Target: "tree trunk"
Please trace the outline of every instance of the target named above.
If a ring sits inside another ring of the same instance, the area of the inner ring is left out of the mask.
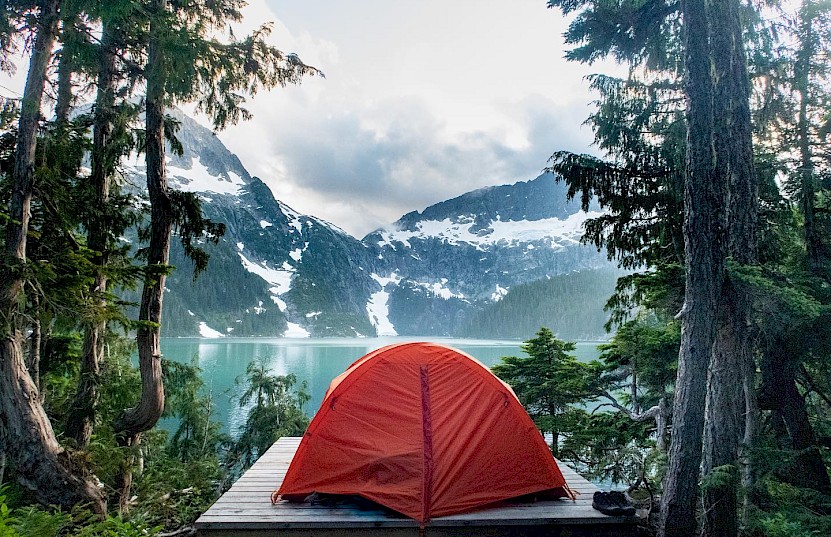
[[[785,341],[774,339],[765,354],[762,370],[762,386],[760,392],[759,403],[761,408],[773,411],[774,423],[780,425],[778,437],[780,447],[794,452],[789,465],[783,466],[779,472],[780,479],[796,485],[826,491],[831,487],[831,482],[821,454],[816,444],[816,438],[808,417],[804,398],[797,388],[796,381],[797,368],[787,351],[788,347]]]
[[[22,350],[24,338],[21,329],[22,311],[25,303],[23,269],[26,259],[26,246],[33,186],[36,136],[47,69],[57,30],[59,0],[45,0],[40,4],[37,32],[33,47],[20,117],[9,213],[11,220],[7,227],[0,293],[0,317],[2,321],[0,340],[0,422],[6,445],[11,447],[8,454],[16,470],[19,482],[44,504],[59,505],[68,510],[79,504],[89,504],[95,512],[104,515],[106,508],[101,491],[90,483],[72,474],[63,463],[66,456],[56,439],[50,423],[39,400],[37,390],[27,370]]]
[[[750,91],[738,4],[735,0],[715,0],[711,5],[711,54],[714,70],[714,104],[716,168],[717,179],[729,185],[727,208],[728,254],[736,262],[745,265],[756,264],[758,213],[758,187],[753,163],[752,130],[749,103]],[[739,442],[742,432],[743,374],[747,360],[752,360],[754,341],[751,330],[752,300],[745,290],[728,279],[725,283],[722,310],[709,373],[703,473],[705,478],[718,468],[723,470],[717,485],[711,480],[703,493],[704,536],[735,537],[738,533],[738,492]]]
[[[656,447],[659,451],[664,452],[666,451],[667,441],[667,425],[669,421],[666,399],[665,397],[660,397],[658,404],[658,412],[656,418]]]
[[[756,495],[756,469],[752,459],[758,433],[760,413],[756,390],[756,359],[752,356],[746,356],[743,366],[743,391],[745,412],[743,440],[740,449],[740,461],[742,468],[742,486],[744,490],[744,496],[742,510],[742,523],[746,526],[750,523],[753,501]]]
[[[116,420],[115,428],[123,444],[139,442],[141,433],[153,427],[161,416],[164,406],[164,393],[161,364],[160,335],[163,295],[169,260],[170,241],[172,226],[172,208],[166,180],[164,135],[165,67],[160,35],[164,30],[163,24],[156,21],[151,23],[147,69],[146,128],[146,163],[147,185],[151,209],[150,238],[148,249],[148,268],[155,274],[146,279],[143,288],[139,319],[141,324],[137,332],[140,374],[142,383],[141,400],[137,406],[127,410]],[[153,0],[151,6],[153,15],[160,15],[166,11],[166,0]],[[129,487],[132,477],[124,475],[122,481],[122,505],[129,497]]]
[[[132,493],[133,471],[133,467],[135,463],[135,457],[134,450],[141,438],[141,434],[137,434],[120,438],[119,443],[122,448],[127,448],[125,457],[121,462],[121,467],[116,479],[115,488],[118,494],[119,503],[118,508],[118,512],[122,514],[129,512]]]
[[[96,102],[94,113],[94,122],[91,183],[96,207],[86,224],[88,247],[95,252],[94,262],[96,269],[95,278],[89,290],[90,297],[97,302],[92,318],[87,320],[84,329],[84,345],[78,386],[66,421],[66,435],[75,440],[79,448],[86,448],[90,441],[99,399],[100,366],[103,361],[103,354],[106,323],[103,313],[106,306],[107,278],[105,268],[108,262],[109,219],[108,215],[109,193],[117,156],[112,154],[111,141],[115,100],[116,70],[116,40],[113,35],[115,29],[109,24],[105,23],[102,30]]]
[[[711,537],[735,537],[738,532],[737,514],[738,458],[740,427],[740,404],[742,400],[741,361],[744,346],[738,336],[748,331],[733,304],[729,304],[724,313],[725,318],[719,329],[714,346],[709,376],[706,411],[703,471],[705,486],[703,492],[704,524],[703,535]],[[715,469],[719,470],[718,482],[707,480]],[[729,289],[730,294],[735,294],[737,289]],[[735,301],[736,297],[730,297],[730,302]]]
[[[798,99],[797,140],[800,159],[798,171],[800,180],[799,201],[804,220],[803,233],[809,269],[815,273],[819,273],[823,267],[822,244],[815,214],[815,199],[817,187],[814,170],[813,155],[809,132],[809,121],[807,111],[809,96],[810,65],[815,51],[815,39],[812,22],[812,15],[809,11],[810,1],[804,1],[800,13],[800,44],[794,69],[795,82],[794,84]]]
[[[640,406],[638,398],[637,369],[636,359],[633,356],[632,361],[630,366],[631,370],[630,395],[631,402],[634,415],[640,413]]]
[[[715,174],[713,94],[708,36],[709,32],[705,2],[701,0],[684,0],[682,7],[685,30],[685,91],[687,106],[687,141],[684,226],[686,282],[685,301],[679,316],[682,321],[682,333],[676,384],[669,462],[662,499],[662,517],[658,534],[665,537],[694,537],[696,533],[696,511],[708,367],[717,326],[716,313],[718,309],[724,276],[724,185]]]
[[[42,336],[42,329],[41,320],[38,315],[38,300],[35,296],[33,299],[35,313],[32,320],[31,333],[29,337],[29,349],[27,361],[27,368],[33,383],[39,394],[39,400],[43,402],[43,394],[41,393],[40,374],[40,364]]]
[[[69,44],[75,32],[76,17],[72,16],[72,20],[64,21],[62,32],[62,39],[63,43],[58,70],[57,93],[55,108],[55,117],[59,125],[65,125],[68,121],[71,108],[72,94],[72,75],[74,70],[75,64],[72,51]]]

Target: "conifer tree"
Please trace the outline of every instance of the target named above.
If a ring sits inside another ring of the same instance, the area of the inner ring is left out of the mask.
[[[139,442],[141,433],[155,426],[164,408],[164,394],[159,343],[164,285],[169,266],[170,239],[174,225],[178,228],[186,253],[194,259],[197,271],[205,268],[207,256],[189,241],[205,232],[216,236],[223,228],[209,226],[202,218],[196,196],[177,194],[169,190],[165,170],[165,139],[172,126],[165,122],[165,107],[176,102],[196,101],[197,110],[208,113],[217,129],[250,116],[240,92],[255,93],[259,87],[269,88],[299,82],[304,76],[319,73],[291,54],[285,54],[264,42],[270,28],[266,25],[245,39],[223,43],[209,37],[210,31],[241,19],[242,0],[199,1],[172,4],[164,0],[149,0],[147,10],[150,20],[147,59],[144,74],[147,85],[145,104],[145,147],[147,183],[150,205],[149,244],[147,248],[146,275],[142,293],[137,337],[142,390],[140,401],[117,418],[114,427],[123,444],[129,446]],[[124,468],[120,492],[122,511],[130,495],[131,473],[128,464]]]
[[[41,404],[37,389],[28,372],[23,356],[22,311],[26,300],[24,286],[27,269],[27,239],[35,175],[36,136],[48,66],[58,29],[60,1],[56,0],[42,0],[33,5],[36,24],[29,68],[20,115],[14,170],[12,176],[12,191],[2,264],[0,270],[0,314],[2,321],[0,339],[0,405],[5,410],[2,428],[3,438],[23,484],[32,491],[41,502],[69,507],[87,503],[98,513],[104,513],[105,504],[100,490],[88,481],[75,475],[64,465],[65,457]]]
[[[718,454],[708,460],[733,465],[739,432],[737,401],[741,401],[742,376],[747,369],[752,341],[748,334],[750,303],[737,287],[727,308],[719,315],[727,254],[733,255],[740,264],[755,262],[755,205],[758,199],[753,168],[748,97],[749,86],[737,3],[730,2],[666,4],[662,2],[625,2],[614,5],[591,2],[549,2],[567,12],[582,9],[566,34],[566,40],[577,45],[568,56],[584,62],[610,55],[635,67],[646,67],[653,91],[645,102],[657,102],[654,92],[673,87],[673,83],[656,86],[663,70],[672,82],[683,65],[686,120],[677,122],[686,132],[685,142],[674,145],[686,153],[686,159],[663,158],[664,170],[684,171],[683,229],[685,285],[672,287],[686,293],[679,317],[684,325],[673,414],[673,439],[663,499],[664,534],[691,535],[695,532],[696,487],[701,452],[708,367],[713,346],[720,361],[710,375],[711,397],[716,403],[730,402],[729,419],[713,416],[711,435],[730,438],[723,445],[734,454]],[[611,246],[610,255],[619,254],[624,263],[636,260],[658,269],[650,276],[634,275],[628,282],[635,283],[634,294],[621,293],[627,283],[624,278],[609,305],[623,309],[634,304],[630,299],[655,301],[656,287],[672,281],[672,266],[650,252],[669,252],[679,241],[667,242],[668,233],[645,234],[650,218],[655,218],[659,230],[668,223],[642,193],[673,192],[673,188],[661,184],[658,190],[648,190],[653,161],[643,156],[662,156],[662,152],[645,152],[631,140],[658,141],[658,147],[668,148],[670,130],[658,122],[622,121],[617,116],[592,117],[598,140],[613,142],[602,148],[636,148],[623,153],[610,152],[614,159],[624,155],[623,165],[561,153],[555,154],[553,167],[570,183],[570,194],[582,191],[585,205],[594,192],[613,209],[613,215],[588,224],[586,237],[597,244]],[[603,95],[599,111],[638,106],[637,94],[624,105]],[[735,515],[735,500],[714,516]],[[644,106],[646,117],[661,117],[661,110]],[[625,238],[638,228],[642,242]],[[684,26],[683,35],[679,31],[677,7]],[[633,214],[631,207],[643,210],[644,214]],[[711,78],[711,65],[719,74]],[[726,495],[735,497],[735,487]]]
[[[87,291],[91,306],[84,322],[84,349],[81,360],[78,387],[66,421],[66,433],[81,448],[86,448],[91,437],[99,395],[100,365],[103,361],[104,344],[108,319],[111,315],[108,311],[109,266],[115,236],[120,235],[127,220],[116,215],[110,199],[114,172],[119,161],[132,147],[132,135],[125,131],[125,123],[131,119],[131,106],[121,96],[122,102],[118,103],[119,80],[124,78],[118,58],[128,55],[121,33],[138,27],[140,20],[137,13],[128,7],[118,9],[110,3],[101,15],[101,37],[95,48],[97,60],[91,70],[96,73],[96,98],[92,113],[92,124],[91,175],[81,188],[89,205],[83,222],[87,232],[86,246],[92,251],[94,274]],[[64,33],[79,30],[65,26]],[[107,16],[110,9],[116,16]]]
[[[795,13],[780,12],[781,22],[773,29],[782,34],[777,55],[770,60],[772,76],[767,94],[769,98],[763,142],[765,150],[777,155],[785,177],[784,190],[793,200],[800,222],[802,241],[798,258],[788,262],[784,251],[770,263],[773,274],[788,282],[788,286],[796,295],[803,294],[801,299],[782,301],[780,314],[800,312],[799,300],[816,300],[827,305],[827,295],[823,289],[831,273],[831,215],[828,204],[828,182],[829,164],[827,146],[829,127],[828,104],[831,100],[828,88],[831,16],[828,5],[807,0],[796,7]],[[807,316],[796,314],[788,319],[788,325],[770,326],[763,332],[759,405],[770,412],[778,444],[793,453],[794,461],[784,474],[791,483],[820,490],[828,489],[831,485],[804,397],[797,382],[810,383],[808,369],[826,361],[820,358],[828,353],[824,338],[808,337],[807,334],[825,334],[821,315],[808,323]]]

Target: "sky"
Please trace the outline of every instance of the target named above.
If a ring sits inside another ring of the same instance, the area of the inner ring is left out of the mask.
[[[247,101],[254,118],[217,134],[249,171],[270,186],[276,198],[300,212],[327,220],[359,238],[372,230],[388,226],[404,214],[482,187],[532,179],[545,167],[549,156],[558,149],[594,153],[591,129],[582,124],[591,111],[592,94],[584,77],[593,72],[624,72],[621,67],[605,63],[586,66],[565,61],[563,35],[568,23],[558,10],[546,9],[546,0],[249,0],[242,25],[234,31],[239,37],[268,21],[274,24],[269,41],[283,51],[297,53],[303,61],[320,69],[326,78],[309,78],[299,85],[260,92]],[[26,69],[20,69],[14,80],[3,79],[3,85],[21,91]]]
[[[581,125],[590,112],[591,95],[584,75],[617,67],[605,65],[582,66],[565,61],[562,35],[568,23],[557,10],[547,9],[545,0],[340,0],[252,0],[245,12],[245,30],[267,21],[275,22],[270,41],[285,52],[296,52],[305,62],[323,70],[325,78],[308,79],[300,86],[258,93],[249,103],[254,119],[218,134],[251,172],[269,185],[277,198],[302,213],[320,217],[359,237],[377,228],[389,225],[402,215],[477,188],[535,178],[546,165],[548,157],[558,149],[591,153],[592,129]]]

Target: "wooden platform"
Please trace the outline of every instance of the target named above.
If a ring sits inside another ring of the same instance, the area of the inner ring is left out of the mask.
[[[284,437],[279,440],[211,507],[195,523],[199,535],[206,537],[232,536],[243,537],[262,537],[268,535],[291,537],[362,535],[419,536],[419,525],[411,519],[392,517],[381,511],[361,510],[355,507],[329,507],[281,502],[273,506],[270,501],[271,492],[280,485],[300,441],[300,437]],[[435,518],[425,528],[424,535],[432,537],[473,535],[477,537],[506,536],[516,537],[535,536],[543,537],[590,536],[626,537],[635,535],[636,517],[612,517],[601,514],[591,507],[592,494],[598,489],[561,462],[560,467],[569,486],[579,495],[577,501],[565,500],[543,501],[531,503],[501,503],[464,514]]]

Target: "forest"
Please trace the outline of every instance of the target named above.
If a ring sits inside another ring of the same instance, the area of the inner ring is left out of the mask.
[[[803,536],[831,534],[831,359],[831,107],[831,4],[819,1],[744,3],[733,0],[550,0],[547,7],[572,21],[564,37],[569,61],[588,64],[608,58],[626,66],[626,77],[599,72],[587,81],[597,97],[588,124],[601,157],[554,150],[548,165],[586,209],[597,202],[605,213],[587,223],[583,241],[605,250],[622,270],[607,304],[609,338],[598,361],[580,364],[570,353],[575,344],[554,337],[559,328],[539,319],[521,357],[507,357],[493,371],[511,384],[542,432],[551,434],[553,454],[593,477],[617,483],[650,512],[643,530],[663,537],[724,536]],[[174,240],[191,262],[193,279],[211,266],[205,245],[219,240],[225,227],[204,218],[199,197],[167,187],[164,155],[177,151],[176,122],[165,110],[187,102],[219,129],[250,117],[245,98],[260,90],[294,85],[323,73],[268,43],[269,24],[244,37],[225,33],[240,18],[244,0],[3,0],[0,4],[0,70],[26,69],[24,94],[0,100],[0,226],[3,238],[0,296],[0,535],[88,536],[193,535],[193,520],[279,436],[303,434],[307,391],[293,376],[273,376],[265,362],[253,362],[242,379],[241,405],[253,405],[238,438],[229,438],[211,418],[212,401],[195,365],[174,364],[161,356],[162,300]],[[118,169],[122,158],[136,154],[146,163],[146,185],[127,185]],[[156,427],[162,416],[179,419],[172,435]],[[121,240],[129,228],[140,241],[137,251]],[[139,369],[129,362],[135,349]]]

